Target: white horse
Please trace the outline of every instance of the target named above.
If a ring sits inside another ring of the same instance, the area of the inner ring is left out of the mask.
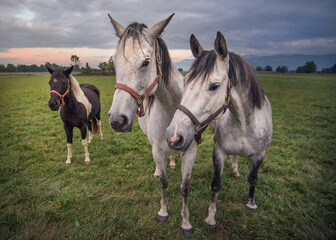
[[[257,79],[254,69],[238,55],[228,51],[225,39],[219,31],[215,41],[215,50],[205,51],[196,38],[191,34],[190,43],[192,52],[196,59],[185,79],[185,90],[181,102],[167,131],[167,138],[170,148],[181,150],[186,150],[195,137],[211,122],[211,127],[214,133],[214,139],[215,143],[213,151],[214,177],[211,185],[212,193],[212,198],[206,222],[212,230],[215,226],[216,200],[222,186],[221,179],[225,160],[230,155],[239,155],[250,160],[250,172],[247,179],[250,185],[248,194],[249,200],[247,207],[253,210],[257,209],[254,199],[254,192],[257,181],[258,170],[265,157],[265,151],[271,142],[272,134],[272,112],[270,103]],[[230,110],[225,112],[226,108]],[[236,163],[236,157],[233,162]]]
[[[160,183],[162,195],[161,200],[161,208],[158,214],[158,218],[159,222],[164,222],[168,219],[166,190],[168,183],[166,172],[166,158],[176,152],[169,148],[166,138],[166,129],[169,125],[172,119],[177,107],[181,100],[184,87],[183,82],[183,77],[176,68],[170,58],[167,46],[160,36],[163,31],[173,16],[174,14],[150,28],[143,24],[135,23],[130,24],[126,29],[120,24],[110,17],[112,24],[115,28],[116,34],[120,39],[115,53],[112,57],[116,72],[116,87],[111,108],[108,113],[110,126],[116,131],[122,132],[131,131],[137,110],[140,108],[139,115],[139,125],[143,132],[147,135],[152,147],[152,152],[155,163],[159,170]],[[183,196],[182,223],[182,228],[187,236],[192,231],[192,227],[189,222],[188,199],[192,167],[194,163],[197,149],[195,144],[191,144],[187,151],[180,154],[181,158],[182,178],[181,191]]]

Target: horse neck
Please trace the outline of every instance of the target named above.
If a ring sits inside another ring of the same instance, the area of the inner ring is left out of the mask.
[[[156,100],[160,102],[163,107],[167,109],[167,111],[175,112],[177,106],[180,102],[182,98],[183,88],[183,77],[172,62],[171,61],[171,65],[170,72],[162,74],[167,74],[169,79],[168,80],[165,84],[161,76],[161,78],[158,85],[158,88],[154,95]]]
[[[79,103],[76,98],[72,90],[72,88],[70,88],[69,93],[70,94],[67,94],[64,98],[64,108],[69,112],[76,112],[78,108]]]

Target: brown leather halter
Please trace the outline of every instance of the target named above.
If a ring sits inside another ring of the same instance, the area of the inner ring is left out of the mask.
[[[202,140],[201,136],[202,134],[213,119],[214,120],[221,112],[225,113],[228,107],[229,102],[230,100],[235,110],[237,111],[238,109],[237,105],[234,102],[232,98],[231,92],[232,86],[232,82],[230,79],[228,82],[227,88],[227,92],[224,103],[216,112],[211,115],[204,121],[200,123],[198,120],[185,106],[181,105],[181,104],[177,106],[177,110],[178,109],[185,113],[191,120],[195,125],[196,129],[196,133],[194,137],[197,143],[197,144],[201,144],[203,140]]]
[[[115,85],[115,89],[120,89],[125,91],[132,95],[136,100],[138,104],[139,104],[140,110],[137,111],[137,115],[142,118],[145,114],[143,103],[144,100],[152,90],[159,81],[162,76],[161,65],[161,58],[159,52],[157,38],[155,41],[155,51],[156,61],[157,75],[154,81],[144,93],[140,95],[136,91],[124,84],[118,83]]]
[[[67,88],[66,92],[62,95],[58,92],[55,90],[50,91],[50,94],[53,93],[57,94],[60,98],[62,102],[61,105],[62,106],[65,104],[64,99],[65,96],[69,93],[70,89],[70,85],[69,82],[70,82],[68,79],[67,84]]]

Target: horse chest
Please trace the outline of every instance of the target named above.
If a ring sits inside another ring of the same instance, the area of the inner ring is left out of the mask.
[[[63,110],[65,111],[61,111],[61,118],[63,122],[69,126],[78,127],[80,127],[85,123],[86,119],[86,112],[82,111],[72,112],[74,111],[69,111]]]

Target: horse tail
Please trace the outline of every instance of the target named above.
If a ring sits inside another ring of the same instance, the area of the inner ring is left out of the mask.
[[[95,116],[92,120],[92,130],[94,134],[97,134],[99,129],[98,126],[98,122],[96,117]]]

